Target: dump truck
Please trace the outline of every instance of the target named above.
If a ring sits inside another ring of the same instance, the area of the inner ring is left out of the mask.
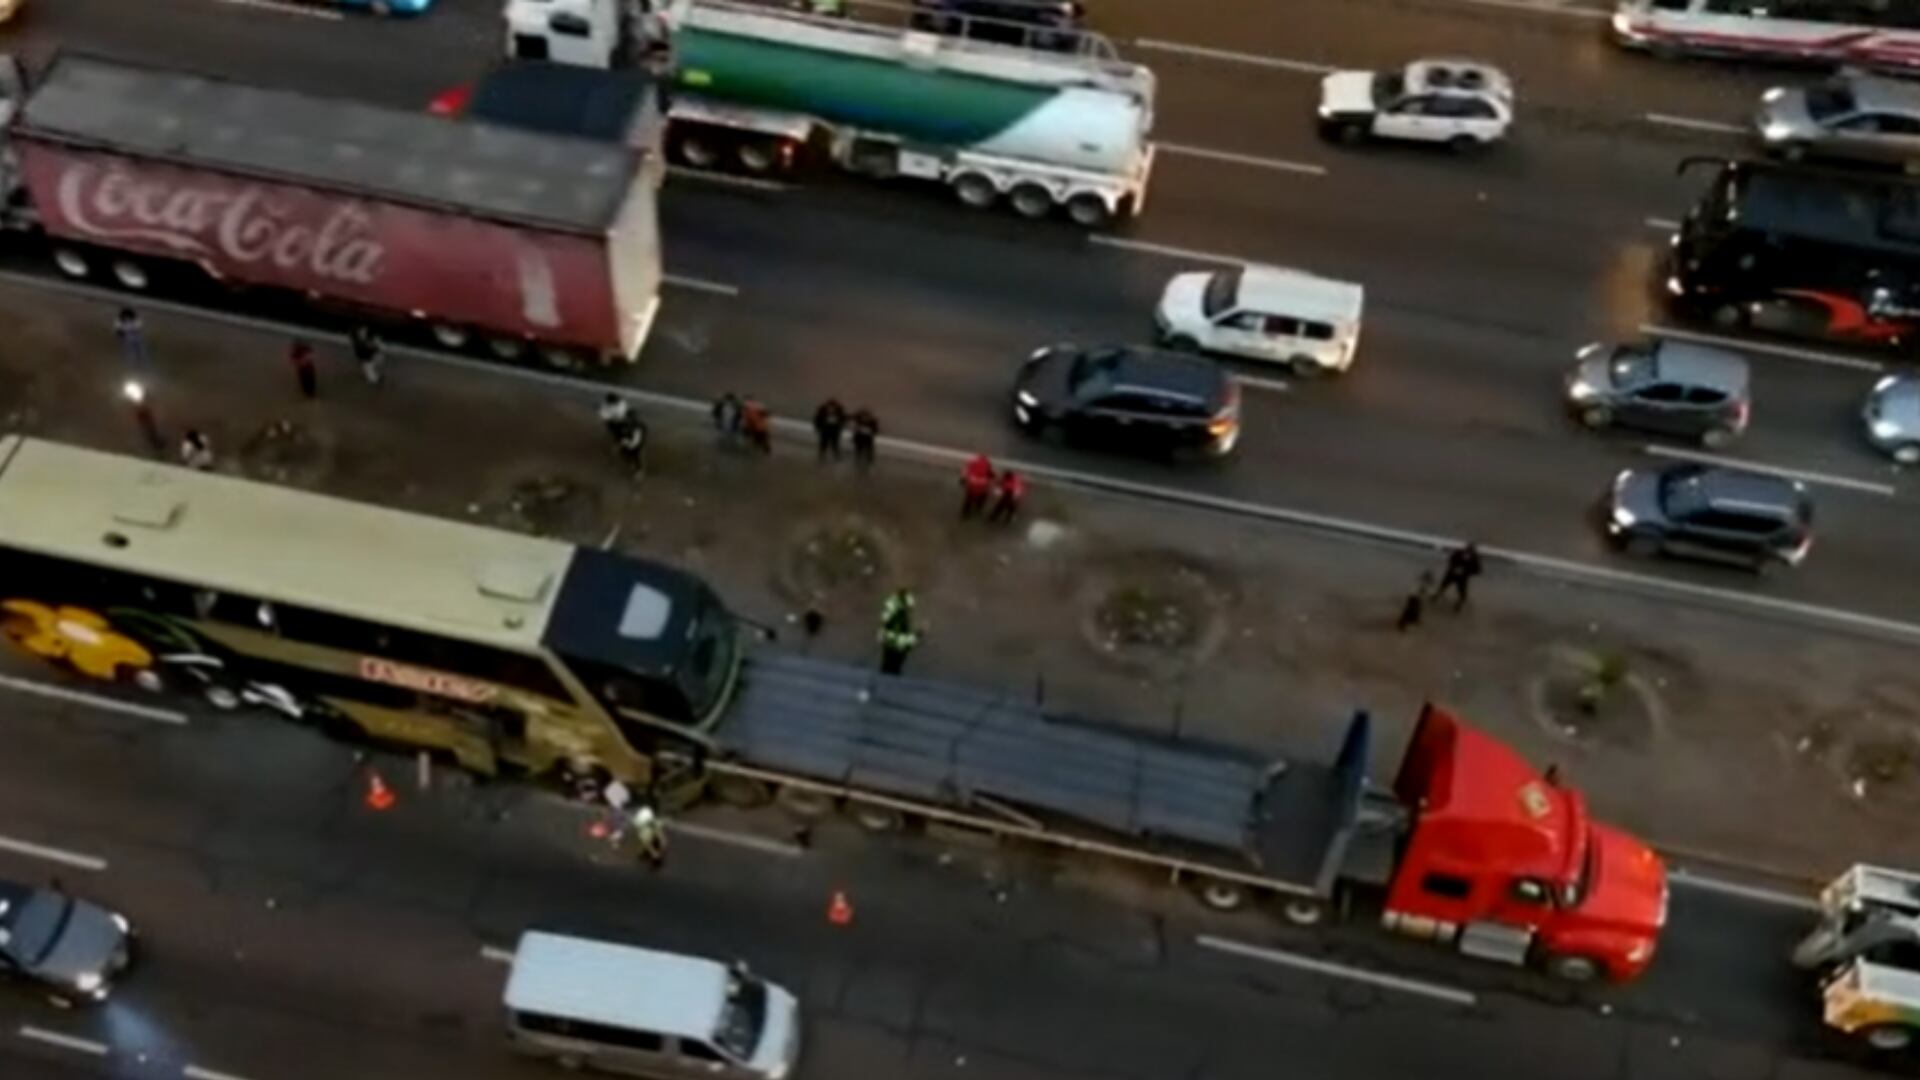
[[[1906,1050],[1920,1031],[1920,874],[1870,865],[1854,865],[1820,891],[1818,923],[1792,952],[1795,965],[1817,973],[1824,1022],[1832,1029],[1856,1037],[1878,1051]]]
[[[1142,212],[1155,154],[1150,141],[1156,82],[1149,68],[1120,59],[1104,38],[1077,29],[1052,29],[1031,45],[985,39],[965,24],[974,16],[915,17],[914,9],[881,4],[850,5],[860,16],[818,16],[747,0],[671,0],[659,14],[642,14],[631,0],[507,0],[506,50],[511,57],[604,67],[651,62],[670,82],[668,149],[696,169],[730,168],[752,174],[784,173],[817,156],[851,172],[882,179],[907,178],[944,184],[967,206],[984,208],[1003,203],[1030,219],[1062,213],[1081,226],[1098,227]]]
[[[661,270],[655,198],[663,166],[656,149],[441,118],[63,51],[28,89],[15,69],[5,140],[5,225],[15,240],[38,244],[62,274],[135,292],[245,290],[251,304],[310,307],[336,319],[510,359],[535,358],[563,368],[636,359],[658,311]]]

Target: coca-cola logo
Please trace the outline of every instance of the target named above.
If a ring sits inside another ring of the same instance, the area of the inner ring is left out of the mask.
[[[146,241],[189,257],[219,257],[240,265],[268,264],[292,273],[357,284],[372,284],[381,273],[386,247],[370,234],[371,217],[350,201],[330,201],[324,221],[298,220],[293,209],[258,185],[248,184],[228,188],[196,187],[138,174],[116,164],[99,165],[83,161],[68,163],[56,185],[59,212],[74,229],[100,239]]]

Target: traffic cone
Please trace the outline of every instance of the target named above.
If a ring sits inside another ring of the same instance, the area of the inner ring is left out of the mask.
[[[830,924],[837,926],[849,926],[853,920],[854,914],[853,908],[844,892],[836,889],[832,894],[827,910],[827,918]]]
[[[397,800],[395,795],[377,771],[369,770],[367,790],[365,796],[365,805],[375,812],[388,810],[394,806]]]

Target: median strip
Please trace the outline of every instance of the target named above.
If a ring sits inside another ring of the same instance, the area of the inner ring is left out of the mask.
[[[107,859],[6,836],[0,836],[0,850],[90,871],[103,871],[108,866]]]
[[[109,1048],[106,1044],[92,1040],[23,1024],[17,1030],[18,1035],[23,1038],[50,1045],[91,1055],[105,1057],[109,1052]]]
[[[0,675],[0,687],[16,691],[120,713],[155,722],[176,725],[188,724],[188,717],[179,711],[152,707],[126,702],[110,697],[78,691],[46,683]]]

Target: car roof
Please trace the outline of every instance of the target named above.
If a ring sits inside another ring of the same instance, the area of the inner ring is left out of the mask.
[[[1749,368],[1745,358],[1728,350],[1665,339],[1657,343],[1654,350],[1658,375],[1663,380],[1721,390],[1731,395],[1745,395],[1749,380]]]
[[[1083,351],[1088,355],[1110,351],[1119,354],[1111,376],[1114,388],[1138,388],[1164,393],[1175,393],[1209,402],[1221,393],[1228,381],[1225,369],[1219,364],[1203,357],[1191,356],[1143,346],[1124,346],[1115,348],[1095,347]]]
[[[1882,389],[1876,389],[1875,395],[1888,419],[1908,423],[1920,423],[1920,376],[1910,375],[1894,376]]]
[[[1334,322],[1354,322],[1360,319],[1364,301],[1364,289],[1361,285],[1318,276],[1296,269],[1250,264],[1241,268],[1239,289],[1236,300],[1240,306],[1263,313],[1295,316]]]
[[[1773,475],[1715,466],[1682,465],[1673,467],[1674,471],[1686,471],[1697,477],[1701,491],[1709,505],[1718,508],[1756,509],[1764,512],[1793,511],[1805,505],[1808,500],[1804,487],[1794,481]]]
[[[1404,74],[1407,91],[1418,93],[1445,93],[1471,95],[1488,94],[1510,100],[1513,96],[1513,83],[1505,73],[1489,64],[1468,58],[1452,57],[1433,57],[1416,60],[1407,65]]]
[[[1863,74],[1849,74],[1841,77],[1861,111],[1877,112],[1886,111],[1920,113],[1920,87],[1905,81]]]
[[[525,931],[518,942],[503,999],[508,1010],[555,1016],[668,1035],[702,1039],[711,1038],[725,1002],[729,976],[725,966],[713,960],[539,931]]]

